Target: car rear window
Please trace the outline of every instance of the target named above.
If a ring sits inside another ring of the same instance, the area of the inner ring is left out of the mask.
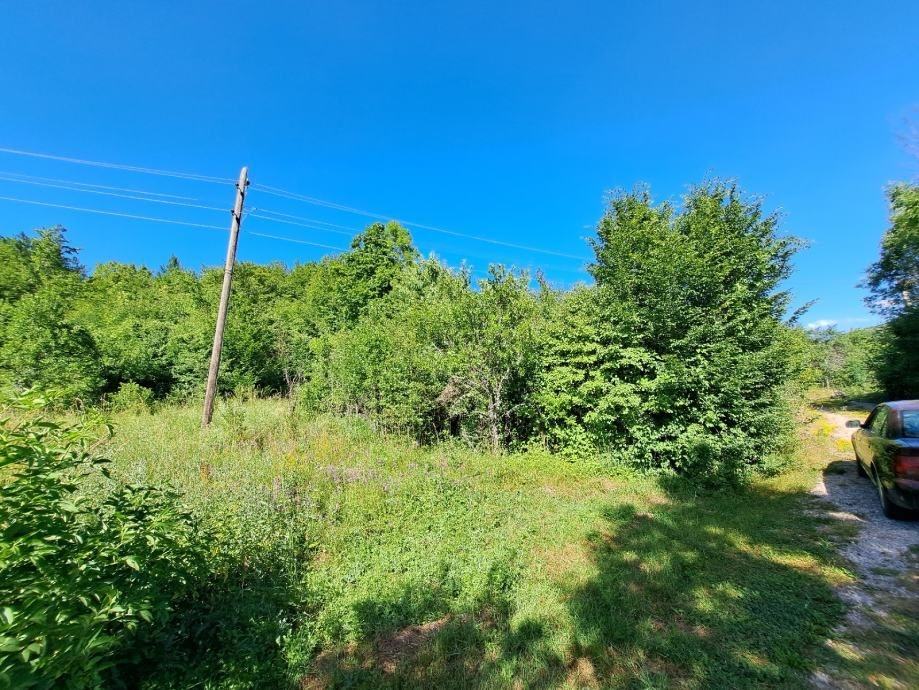
[[[905,437],[915,438],[919,438],[919,410],[906,410],[901,412],[902,435]]]

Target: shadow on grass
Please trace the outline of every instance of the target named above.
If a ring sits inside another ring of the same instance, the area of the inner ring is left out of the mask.
[[[290,590],[269,574],[245,581],[241,578],[208,584],[194,599],[179,603],[166,634],[151,640],[142,657],[114,669],[107,685],[119,688],[176,688],[209,687],[284,688],[290,685],[287,660],[278,641],[289,629],[288,622],[297,615]]]
[[[679,686],[732,688],[798,684],[809,669],[814,647],[841,617],[841,607],[832,589],[833,554],[818,542],[815,528],[802,522],[799,496],[753,489],[735,494],[692,495],[681,482],[668,482],[669,504],[644,513],[628,505],[608,508],[604,516],[608,528],[591,534],[590,543],[597,574],[575,591],[571,601],[578,643],[576,652],[590,659],[602,684],[613,686]]]
[[[544,623],[536,620],[526,620],[510,626],[512,608],[506,599],[499,596],[483,603],[473,615],[447,615],[424,624],[410,626],[393,633],[380,635],[373,640],[322,653],[317,659],[311,674],[301,681],[301,687],[312,689],[327,688],[370,688],[395,687],[440,688],[501,687],[510,685],[515,678],[520,686],[534,689],[556,687],[566,671],[563,659],[549,644]],[[525,667],[526,673],[513,673]]]
[[[760,489],[728,493],[696,494],[682,481],[663,482],[667,501],[642,505],[611,503],[603,507],[595,529],[580,546],[585,556],[556,578],[555,587],[568,612],[564,620],[514,616],[513,594],[488,601],[470,615],[445,618],[320,655],[302,687],[522,687],[674,687],[729,688],[803,685],[813,666],[815,648],[841,619],[842,607],[833,591],[833,577],[841,578],[832,547],[819,537],[818,526],[801,513],[807,496]],[[411,638],[398,655],[387,653],[393,635]]]

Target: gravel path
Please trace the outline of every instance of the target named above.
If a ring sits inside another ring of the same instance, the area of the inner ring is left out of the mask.
[[[842,549],[843,554],[852,564],[858,576],[858,581],[841,589],[838,594],[850,606],[846,621],[838,632],[841,638],[856,638],[866,629],[876,627],[877,615],[884,616],[888,603],[896,599],[916,597],[916,555],[919,550],[919,521],[896,521],[883,516],[875,488],[870,479],[858,477],[853,453],[849,452],[828,465],[820,482],[812,489],[812,493],[831,503],[829,515],[837,519],[856,523],[859,528],[857,536]],[[849,440],[852,430],[845,427],[845,422],[853,416],[825,411],[823,415],[834,427],[832,438]],[[817,672],[812,679],[815,686],[820,688],[867,687],[861,684],[843,681],[827,672]]]
[[[820,482],[813,488],[812,493],[825,498],[837,508],[829,513],[838,519],[858,522],[860,528],[858,537],[844,549],[844,554],[856,567],[863,581],[855,588],[862,589],[865,584],[889,591],[896,586],[894,572],[901,573],[910,567],[908,557],[912,548],[919,548],[919,521],[901,521],[888,519],[882,513],[876,489],[869,479],[857,477],[854,455],[847,462],[837,461],[831,465],[832,472],[826,472]],[[853,417],[842,414],[823,412],[826,419],[835,425],[833,437],[848,439],[853,431],[845,427],[845,422]],[[862,601],[864,593],[852,592],[853,601]],[[892,571],[886,576],[879,571]]]

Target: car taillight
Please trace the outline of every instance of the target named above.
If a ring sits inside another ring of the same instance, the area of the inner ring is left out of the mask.
[[[894,458],[893,467],[894,474],[899,477],[907,477],[919,479],[919,455],[914,452],[901,450]]]

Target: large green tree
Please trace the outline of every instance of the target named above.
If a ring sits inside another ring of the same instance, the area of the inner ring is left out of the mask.
[[[580,434],[574,423],[600,448],[643,467],[667,467],[709,478],[735,478],[765,464],[781,445],[788,420],[783,415],[782,386],[792,373],[784,348],[788,332],[783,322],[790,296],[780,286],[791,270],[791,259],[799,243],[778,233],[778,217],[764,212],[759,201],[746,198],[735,186],[714,181],[691,190],[678,208],[668,203],[654,204],[647,188],[612,196],[593,243],[596,259],[591,269],[597,283],[596,291],[571,305],[577,331],[586,335],[586,342],[570,343],[558,333],[550,343],[543,397],[557,395],[567,402],[555,408],[577,410],[576,418],[548,417],[550,429],[561,428],[568,436]],[[566,350],[578,356],[565,357]]]
[[[872,291],[867,300],[869,304],[882,313],[896,315],[919,305],[919,185],[899,184],[890,188],[889,195],[891,225],[883,236],[879,259],[868,268],[865,284]]]
[[[884,346],[878,375],[885,390],[890,397],[919,397],[919,185],[899,184],[889,190],[891,223],[882,240],[879,259],[869,267],[865,284],[872,291],[866,302],[877,311],[889,317],[885,330]]]

